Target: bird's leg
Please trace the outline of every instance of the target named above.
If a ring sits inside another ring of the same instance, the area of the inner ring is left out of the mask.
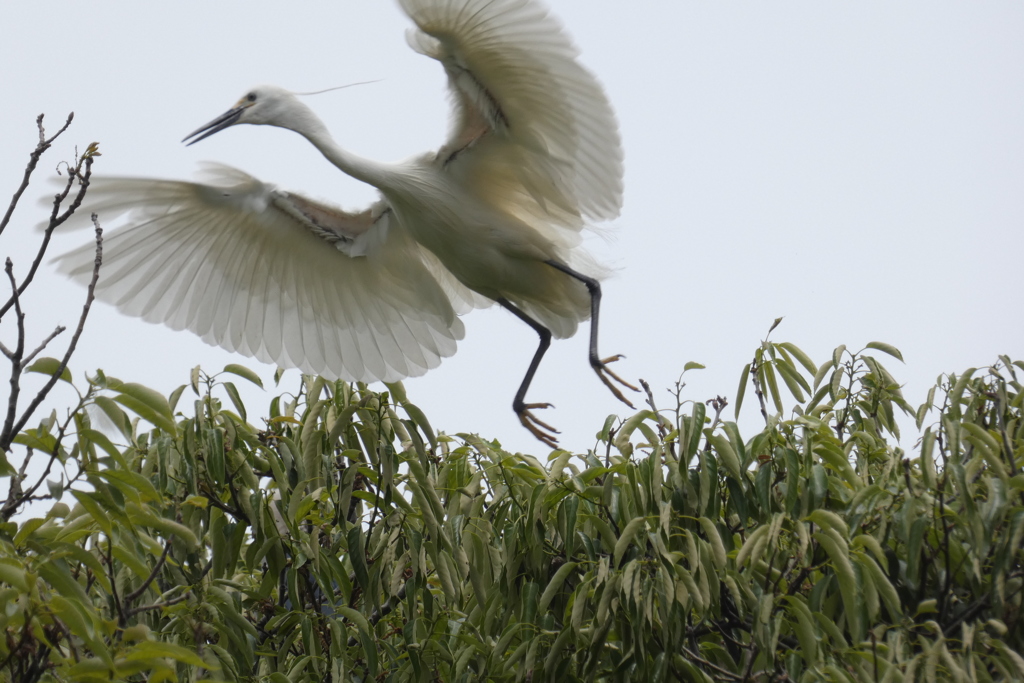
[[[556,429],[535,417],[530,411],[536,409],[542,409],[552,407],[551,403],[525,403],[524,399],[529,387],[543,357],[550,344],[552,335],[548,329],[525,313],[506,299],[502,297],[497,299],[498,303],[537,332],[540,338],[540,342],[523,380],[514,398],[513,408],[523,426],[541,441],[553,449],[557,447]]]
[[[599,357],[598,352],[599,313],[601,296],[601,290],[599,282],[595,279],[578,272],[558,261],[548,260],[547,264],[581,282],[586,286],[591,298],[591,323],[589,351],[589,362],[601,380],[614,396],[633,409],[633,404],[627,399],[613,381],[635,392],[640,392],[639,388],[625,381],[606,366],[624,357],[619,354],[603,359]]]

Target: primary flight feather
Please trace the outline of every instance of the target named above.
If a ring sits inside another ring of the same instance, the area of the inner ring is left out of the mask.
[[[574,335],[579,323],[591,317],[590,363],[607,387],[628,404],[617,384],[636,390],[609,370],[596,351],[601,270],[578,244],[586,221],[617,217],[622,203],[622,151],[614,113],[599,83],[577,60],[578,53],[557,21],[535,0],[399,0],[417,28],[409,30],[408,43],[416,50],[442,63],[454,102],[451,133],[441,149],[393,165],[360,158],[337,145],[319,118],[291,92],[270,85],[251,89],[229,111],[187,137],[191,144],[236,124],[273,125],[300,133],[342,171],[379,189],[382,198],[363,212],[353,213],[277,189],[235,169],[210,165],[206,183],[129,178],[93,179],[89,209],[108,219],[127,211],[129,223],[106,238],[98,296],[130,315],[192,331],[207,342],[286,367],[351,381],[395,380],[424,373],[452,354],[464,330],[458,314],[496,302],[537,331],[541,341],[512,405],[522,424],[547,445],[556,445],[555,430],[531,414],[548,403],[525,403],[525,394],[551,339]],[[92,274],[92,249],[87,245],[62,257],[62,269],[80,280]]]

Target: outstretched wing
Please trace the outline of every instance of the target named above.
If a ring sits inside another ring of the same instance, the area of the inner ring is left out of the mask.
[[[400,0],[400,4],[419,28],[407,34],[411,47],[442,62],[448,76],[456,111],[450,138],[439,152],[439,162],[483,197],[532,224],[545,223],[578,230],[585,219],[611,219],[618,215],[622,200],[622,149],[615,117],[604,91],[593,75],[577,62],[578,52],[557,21],[535,0]]]
[[[88,193],[89,207],[106,221],[128,210],[128,224],[104,236],[102,269],[96,295],[130,315],[197,333],[205,342],[286,367],[351,381],[393,380],[422,374],[453,353],[464,331],[447,295],[422,260],[418,247],[400,230],[390,226],[391,213],[382,202],[357,215],[279,190],[235,169],[215,165],[211,184],[132,178],[94,178]],[[92,271],[93,245],[87,245],[58,258],[62,272],[86,282]]]

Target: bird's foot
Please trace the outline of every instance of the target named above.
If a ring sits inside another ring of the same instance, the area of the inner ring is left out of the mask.
[[[624,380],[606,366],[625,357],[620,354],[603,359],[592,358],[591,364],[598,376],[605,385],[613,394],[617,398],[631,408],[636,408],[624,395],[620,389],[613,382],[613,381],[635,392],[639,392],[640,389]]]
[[[556,429],[534,416],[530,411],[536,409],[546,409],[554,406],[549,403],[533,403],[529,404],[523,404],[515,410],[522,425],[539,440],[548,446],[553,449],[558,448],[556,434],[561,433]]]

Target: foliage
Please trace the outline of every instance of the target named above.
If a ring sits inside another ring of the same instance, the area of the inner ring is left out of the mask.
[[[10,394],[0,475],[9,481],[0,527],[0,680],[18,683],[45,681],[451,681],[1004,681],[1024,679],[1021,540],[1024,533],[1024,400],[1017,374],[1024,364],[1002,357],[993,367],[941,377],[921,408],[913,411],[878,355],[902,358],[895,348],[877,342],[856,353],[841,346],[819,366],[794,345],[765,340],[743,372],[734,410],[737,417],[749,389],[757,401],[765,426],[745,440],[737,423],[723,419],[727,401],[692,402],[678,383],[673,408],[660,411],[647,384],[648,407],[623,420],[609,416],[588,453],[551,452],[546,463],[473,435],[438,435],[398,383],[382,391],[306,376],[295,393],[274,397],[262,428],[253,427],[234,381],[261,381],[241,365],[211,376],[199,371],[169,396],[98,373],[79,386],[79,403],[61,420],[53,412],[30,428],[27,421],[46,393],[21,409],[17,390]],[[17,284],[11,276],[18,343],[8,350],[13,390],[27,371],[71,383],[70,348],[59,361],[26,350]],[[899,413],[912,416],[922,434],[911,455],[897,445]],[[50,508],[39,518],[24,506],[43,498]],[[27,466],[40,453],[47,464],[40,476]],[[72,175],[88,181],[86,161]]]
[[[98,374],[83,393],[118,433],[108,439],[85,410],[74,412],[74,444],[58,446],[58,459],[80,463],[89,487],[51,488],[56,501],[46,516],[7,523],[0,531],[2,669],[8,680],[316,680],[838,680],[1014,680],[1024,676],[1020,614],[1024,429],[1017,361],[943,378],[915,416],[925,431],[913,460],[892,444],[895,410],[908,410],[893,379],[868,348],[856,354],[841,348],[819,368],[794,345],[763,342],[749,371],[767,418],[764,430],[744,441],[735,423],[721,420],[722,400],[709,418],[704,404],[679,401],[672,411],[643,410],[622,422],[609,417],[595,450],[579,456],[556,450],[547,464],[471,435],[438,436],[398,383],[381,392],[307,376],[297,394],[275,397],[265,429],[251,427],[230,376],[259,379],[238,365],[212,378],[200,373],[169,397]],[[53,416],[18,436],[19,444],[47,452],[54,447],[58,425]],[[773,374],[804,398],[787,418],[766,408],[782,401]]]

